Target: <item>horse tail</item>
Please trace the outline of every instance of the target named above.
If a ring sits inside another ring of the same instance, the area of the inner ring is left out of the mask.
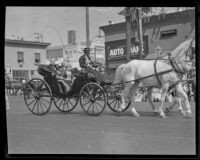
[[[126,65],[124,64],[120,64],[122,65],[118,66],[117,70],[116,68],[115,77],[113,83],[113,84],[117,84],[118,83],[123,82],[123,74],[122,74],[124,66]]]

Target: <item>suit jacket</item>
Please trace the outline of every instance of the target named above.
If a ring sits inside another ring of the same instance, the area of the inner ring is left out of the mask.
[[[92,61],[89,59],[90,58],[85,55],[82,55],[79,59],[79,64],[81,68],[86,68],[87,67],[87,63],[88,64]]]

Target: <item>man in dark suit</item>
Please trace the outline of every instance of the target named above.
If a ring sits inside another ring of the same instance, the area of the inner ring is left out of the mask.
[[[93,63],[90,57],[90,48],[84,48],[84,53],[79,59],[79,64],[83,71],[84,70],[90,77],[90,75],[95,77],[96,80],[101,82],[102,81],[102,77],[98,71],[92,68],[93,66],[94,68],[94,61]]]
[[[83,52],[84,50],[84,54],[79,58],[79,64],[82,69],[86,69],[91,62],[92,62],[90,58],[90,48],[84,48]]]

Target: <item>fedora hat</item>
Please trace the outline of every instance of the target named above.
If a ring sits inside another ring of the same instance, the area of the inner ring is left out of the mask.
[[[88,52],[90,51],[90,48],[85,48],[81,51]]]

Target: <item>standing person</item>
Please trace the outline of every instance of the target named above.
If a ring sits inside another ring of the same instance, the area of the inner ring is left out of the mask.
[[[10,106],[7,93],[6,88],[5,89],[5,94],[6,106],[6,110],[9,110],[10,108]],[[8,76],[6,72],[6,69],[5,72],[5,81],[7,81],[9,77]]]
[[[5,93],[6,105],[6,110],[9,110],[10,108],[10,106],[8,98],[6,91],[5,89]]]

